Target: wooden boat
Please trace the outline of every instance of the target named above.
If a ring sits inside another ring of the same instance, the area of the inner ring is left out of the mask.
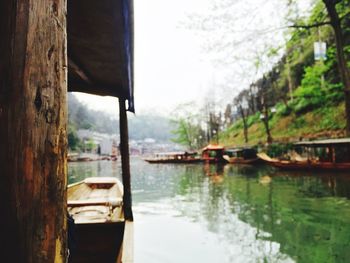
[[[226,149],[224,152],[223,158],[229,162],[229,163],[236,164],[255,164],[259,162],[260,160],[257,155],[257,153],[255,149],[251,148],[236,148],[232,149]]]
[[[75,234],[76,248],[72,253],[69,262],[120,262],[124,252],[124,257],[132,257],[132,253],[126,253],[127,249],[130,249],[130,243],[126,245],[125,242],[130,242],[132,239],[126,231],[125,221],[123,211],[123,187],[121,183],[118,179],[111,177],[92,177],[77,183],[72,184],[68,186],[68,203],[67,201],[68,212],[73,218],[75,222]],[[123,260],[123,262],[132,262],[131,258]]]
[[[215,144],[209,144],[209,145],[202,149],[202,160],[207,163],[227,163],[228,161],[223,157],[224,155],[224,150],[225,150],[224,146],[219,145]]]
[[[77,159],[79,156],[79,154],[77,153],[68,153],[67,157],[67,161],[70,162],[77,161]]]
[[[196,152],[170,152],[166,153],[157,153],[153,158],[149,158],[143,159],[146,161],[150,163],[197,163],[202,161],[202,159],[198,157]]]
[[[265,153],[259,153],[257,156],[270,165],[283,169],[298,170],[302,169],[307,170],[325,170],[346,171],[350,171],[350,138],[344,138],[342,139],[333,139],[312,141],[298,142],[294,144],[295,149],[303,152],[304,156],[302,156],[295,151],[290,154],[288,158],[272,158]]]

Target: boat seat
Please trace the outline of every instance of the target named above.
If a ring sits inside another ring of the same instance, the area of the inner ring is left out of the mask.
[[[91,206],[99,206],[97,205],[116,207],[121,207],[123,203],[123,202],[122,198],[109,198],[108,200],[104,199],[94,199],[76,200],[68,200],[67,203],[68,207],[72,207]]]
[[[91,199],[85,200],[80,200],[68,201],[67,206],[68,204],[68,211],[73,217],[77,224],[88,223],[109,222],[111,221],[116,222],[123,221],[122,210],[122,200],[120,197],[119,199],[115,198],[114,200],[108,200],[110,201],[102,200]]]

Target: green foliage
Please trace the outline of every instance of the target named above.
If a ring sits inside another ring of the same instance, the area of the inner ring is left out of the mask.
[[[306,125],[306,121],[304,117],[298,117],[300,118],[296,118],[294,122],[292,123],[290,128],[294,129],[298,129],[302,128]]]
[[[311,66],[305,68],[305,73],[301,84],[303,89],[301,89],[294,94],[297,96],[312,97],[315,93],[315,95],[319,95],[321,92],[322,83],[321,78],[326,71],[327,70],[326,66],[320,63],[316,63],[315,65]]]
[[[244,125],[243,124],[243,120],[239,119],[241,120],[236,121],[234,125],[232,126],[235,127],[237,129],[238,128],[239,129],[243,129]]]
[[[324,21],[327,16],[327,14],[325,8],[325,7],[322,1],[317,1],[313,9],[309,19],[308,24],[313,24],[318,23]]]
[[[183,119],[179,119],[179,120],[173,122],[177,125],[177,129],[172,131],[172,132],[176,137],[171,139],[173,142],[181,144],[186,146],[191,147],[191,142],[189,134],[190,124],[188,123]]]
[[[97,146],[92,139],[88,139],[88,140],[84,142],[84,147],[85,151],[91,151],[95,150]]]
[[[119,130],[118,123],[117,119],[113,118],[109,115],[103,112],[100,112],[89,109],[87,106],[78,101],[74,94],[68,92],[68,121],[70,125],[75,126],[76,130],[83,129],[88,129],[99,132],[103,133],[114,134]]]
[[[205,134],[201,127],[198,123],[196,119],[196,116],[193,115],[187,118],[179,117],[176,119],[172,120],[172,122],[175,126],[176,127],[172,132],[172,134],[176,136],[170,140],[174,142],[185,146],[192,150],[192,149],[196,149],[201,147],[205,137]]]
[[[322,106],[331,104],[338,103],[343,100],[342,89],[342,85],[338,83],[334,84],[330,83],[324,79],[324,74],[329,70],[329,66],[333,63],[328,63],[327,65],[320,63],[305,68],[305,73],[300,86],[294,93],[296,99],[288,105],[293,109],[295,113],[300,114],[307,112]]]
[[[77,134],[76,129],[73,125],[68,125],[68,146],[70,150],[75,151],[80,150],[81,144],[81,142]]]
[[[269,94],[266,102],[270,108],[274,104],[278,111],[271,116],[269,123],[272,129],[272,138],[300,137],[306,134],[311,137],[316,133],[345,129],[344,93],[342,81],[338,70],[337,55],[334,32],[331,26],[320,26],[322,27],[298,28],[291,30],[290,38],[286,44],[286,53],[270,72],[265,72],[266,82],[270,84],[265,87],[265,94]],[[338,3],[336,7],[341,20],[343,34],[345,43],[344,52],[350,69],[350,0],[343,0]],[[316,0],[309,17],[305,19],[298,18],[293,23],[306,26],[329,21],[329,17],[323,1]],[[258,142],[264,135],[264,129],[256,113],[247,118],[249,142]],[[239,120],[227,130],[227,137],[239,144],[243,143],[243,122]],[[320,40],[327,43],[327,57],[325,61],[314,61],[314,42]],[[266,56],[272,56],[277,53],[274,48],[266,51]],[[290,87],[293,91],[293,100],[292,101],[289,91]],[[252,84],[258,87],[261,79]]]
[[[249,127],[253,125],[253,124],[258,122],[260,120],[259,115],[260,117],[260,113],[258,111],[256,114],[248,116],[247,121],[247,126]]]
[[[323,107],[325,108],[321,108],[314,113],[323,117],[319,123],[319,125],[320,129],[325,130],[332,130],[341,129],[345,128],[345,123],[340,122],[339,119],[339,111],[336,109],[338,108],[330,107]]]
[[[329,84],[328,87],[328,91],[326,95],[326,99],[327,105],[332,104],[337,104],[343,101],[344,101],[344,94],[343,87],[342,83],[339,83],[335,84]]]
[[[279,104],[281,105],[277,107],[277,115],[282,116],[287,116],[291,114],[292,112],[292,108],[290,106],[283,104]]]

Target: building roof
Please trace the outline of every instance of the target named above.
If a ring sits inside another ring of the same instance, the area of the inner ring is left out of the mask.
[[[328,139],[322,140],[306,141],[302,141],[294,143],[294,145],[299,146],[318,146],[335,145],[346,144],[350,144],[350,138],[341,138],[339,139]]]
[[[68,90],[106,96],[112,96],[128,100],[129,110],[134,112],[133,89],[133,0],[68,0],[67,7],[68,71]]]

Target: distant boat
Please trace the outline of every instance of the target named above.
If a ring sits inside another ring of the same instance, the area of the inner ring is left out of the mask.
[[[77,153],[68,153],[67,156],[67,161],[70,162],[77,161],[77,159],[79,156],[79,154]]]
[[[159,153],[155,154],[155,156],[151,158],[145,158],[144,160],[150,163],[197,163],[202,161],[202,159],[198,156],[197,152],[166,152],[164,153]]]
[[[350,138],[345,138],[341,139],[333,139],[310,141],[306,141],[294,143],[295,152],[294,150],[287,158],[272,158],[265,153],[260,153],[256,155],[268,164],[282,169],[297,170],[325,170],[346,171],[350,171]],[[297,151],[303,153],[298,155]]]
[[[259,162],[260,160],[257,155],[257,153],[255,149],[251,148],[235,148],[231,149],[226,149],[224,152],[223,158],[229,162],[229,163],[236,164],[254,164]]]
[[[114,161],[118,160],[118,156],[114,155],[101,155],[88,153],[85,153],[81,154],[70,154],[68,155],[67,160],[69,162],[86,162],[95,161],[108,160]]]
[[[121,183],[118,179],[111,177],[92,177],[77,183],[72,184],[68,186],[68,203],[67,201],[68,213],[74,218],[75,224],[75,231],[76,249],[72,254],[71,262],[121,262],[122,253],[124,253],[130,249],[130,243],[126,244],[126,240],[132,240],[127,232],[123,211],[123,187]],[[128,254],[129,260],[124,262],[132,262],[130,253]]]
[[[201,157],[202,155],[202,160],[207,163],[225,163],[229,162],[225,159],[224,158],[224,150],[225,150],[224,146],[216,144],[210,144],[208,145],[202,149],[202,152]]]

